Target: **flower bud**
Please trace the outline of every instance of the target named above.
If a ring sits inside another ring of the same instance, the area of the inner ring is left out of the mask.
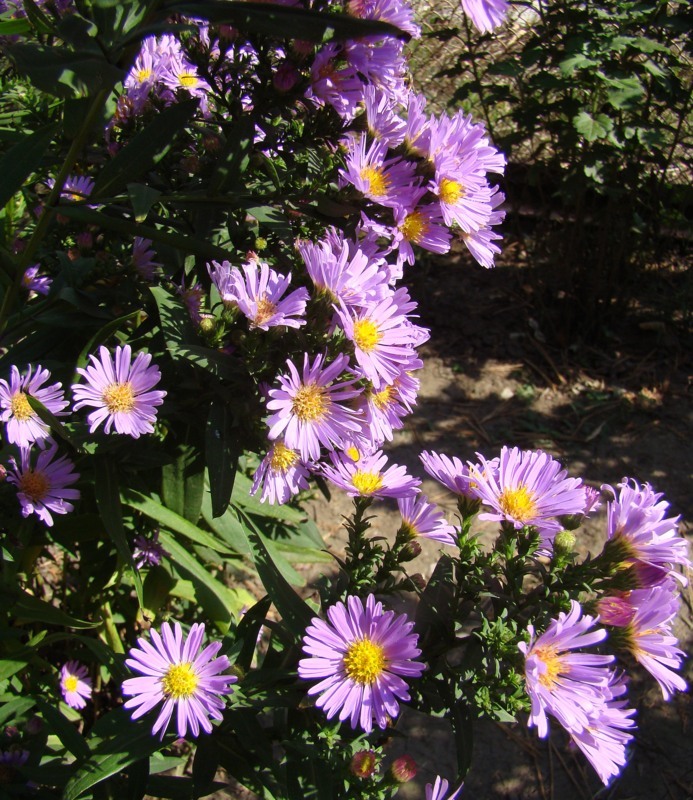
[[[553,543],[554,553],[562,555],[572,553],[575,547],[576,541],[576,536],[571,531],[563,530],[556,534]]]
[[[411,561],[420,555],[422,549],[420,543],[415,540],[411,540],[404,545],[401,550],[399,556],[399,562]]]
[[[370,750],[363,750],[355,753],[351,760],[349,768],[350,772],[355,776],[361,779],[365,779],[370,777],[375,773],[377,766],[377,757],[374,751]]]
[[[213,334],[216,328],[216,321],[214,317],[210,315],[203,315],[200,320],[199,324],[200,330],[203,334],[208,335]]]
[[[417,766],[415,761],[409,754],[404,754],[393,761],[390,770],[392,776],[397,783],[405,783],[413,779],[417,773]]]

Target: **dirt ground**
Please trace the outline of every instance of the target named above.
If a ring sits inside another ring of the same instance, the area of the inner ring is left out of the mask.
[[[455,499],[425,475],[417,456],[424,448],[472,460],[478,451],[491,458],[505,444],[544,449],[561,460],[572,476],[581,476],[594,486],[617,483],[626,476],[649,482],[670,501],[672,512],[692,521],[689,494],[691,471],[690,447],[693,417],[688,396],[691,368],[689,340],[682,322],[666,310],[666,297],[681,308],[683,257],[673,253],[663,271],[650,277],[658,304],[634,304],[600,347],[575,346],[561,351],[535,315],[521,244],[509,244],[500,265],[493,272],[478,268],[464,252],[444,264],[431,262],[416,268],[409,282],[420,307],[421,322],[433,333],[422,354],[424,362],[419,406],[388,450],[392,460],[424,479],[422,490],[454,516]],[[557,725],[549,741],[541,741],[524,725],[479,724],[475,736],[473,766],[466,779],[463,797],[469,800],[585,800],[598,797],[613,800],[679,800],[693,797],[693,706],[688,692],[665,704],[653,679],[636,679],[631,696],[638,709],[638,733],[629,764],[618,781],[605,789],[580,752],[572,752]],[[417,778],[400,789],[399,800],[422,800],[424,784],[440,774],[454,781],[456,764],[450,724],[408,711],[398,721],[397,728],[404,736],[392,753],[409,752],[420,766]],[[341,518],[351,512],[351,500],[335,490],[330,504],[318,497],[309,508],[331,550],[339,553],[346,543]],[[605,536],[605,517],[602,512],[581,529],[580,551],[599,551]],[[374,533],[392,537],[400,521],[395,503],[375,505],[377,515]],[[693,635],[690,588],[686,590],[677,632],[684,649],[690,652]],[[409,569],[429,577],[441,550],[431,542],[424,542],[424,550]],[[689,683],[693,677],[690,660],[686,666]],[[690,536],[691,528],[684,522],[681,530]],[[487,526],[487,542],[496,528]]]

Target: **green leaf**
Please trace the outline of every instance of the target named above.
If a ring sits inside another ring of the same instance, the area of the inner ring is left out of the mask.
[[[144,722],[133,722],[123,709],[118,709],[105,716],[112,718],[107,721],[118,721],[118,734],[108,741],[98,742],[92,747],[93,755],[78,768],[66,785],[62,796],[64,800],[76,800],[98,783],[124,770],[132,764],[162,749],[167,744],[152,735],[150,723]],[[105,717],[98,722],[103,725]]]
[[[250,552],[242,525],[232,508],[228,509],[222,516],[213,517],[211,498],[211,494],[205,493],[202,505],[202,514],[205,521],[216,534],[221,539],[235,552],[244,555],[249,555]]]
[[[137,183],[127,183],[127,189],[128,193],[137,223],[144,221],[152,207],[157,201],[161,195],[161,192],[151,187]]]
[[[118,194],[130,183],[159,162],[167,152],[174,138],[192,116],[199,106],[199,100],[193,99],[171,105],[160,112],[148,126],[134,137],[109,161],[100,170],[91,197],[96,198]]]
[[[242,451],[238,429],[238,421],[228,402],[216,397],[212,402],[205,430],[205,456],[208,472],[211,497],[212,517],[221,517],[228,507],[233,489],[239,456]]]
[[[34,707],[36,702],[34,698],[28,697],[17,697],[12,700],[0,706],[0,725],[4,725],[8,721],[18,720],[21,716]]]
[[[581,111],[572,121],[575,128],[587,141],[591,142],[605,137],[612,128],[613,124],[609,118],[602,114],[592,117],[587,111]]]
[[[107,457],[96,457],[95,462],[95,492],[98,510],[105,528],[115,547],[121,562],[128,567],[132,577],[140,608],[144,605],[142,584],[140,575],[134,564],[131,551],[123,523],[117,468],[115,462]]]
[[[64,716],[53,703],[49,703],[41,698],[37,698],[36,703],[40,712],[47,724],[49,731],[55,734],[67,750],[78,760],[90,758],[91,752],[86,741],[71,721]]]
[[[278,236],[285,237],[292,237],[292,229],[285,215],[278,209],[272,206],[255,206],[246,209],[247,213],[257,220],[261,228],[265,228]]]
[[[11,592],[4,587],[0,590],[0,594],[12,599],[12,614],[16,621],[33,621],[42,622],[46,624],[78,629],[97,628],[100,624],[79,619],[71,616],[52,605],[41,600],[20,590]]]
[[[6,50],[20,74],[26,75],[34,86],[49,94],[60,97],[79,97],[92,96],[105,89],[109,89],[124,78],[124,72],[113,64],[109,63],[102,54],[97,56],[90,52],[72,52],[54,47],[35,44],[18,44],[7,45]]]
[[[393,36],[408,42],[410,35],[390,24],[378,21],[361,19],[348,15],[329,14],[322,12],[259,2],[226,2],[222,0],[199,0],[195,2],[182,2],[177,0],[163,5],[162,10],[166,15],[181,14],[203,18],[215,23],[226,23],[245,31],[271,35],[284,39],[299,39],[320,42],[356,39],[366,36]]]
[[[13,196],[25,183],[30,176],[41,166],[57,128],[56,124],[50,124],[23,138],[0,158],[0,174],[3,178],[0,182],[0,208],[4,207]]]
[[[469,709],[461,700],[453,704],[449,718],[452,724],[454,733],[457,752],[458,770],[461,777],[465,776],[471,764],[473,748],[473,720]]]
[[[121,493],[122,503],[140,512],[169,529],[181,534],[197,544],[208,548],[219,553],[228,553],[230,549],[213,536],[151,498],[131,489],[124,489]]]
[[[27,19],[10,19],[0,21],[0,36],[8,36],[26,33],[31,30],[31,25]]]
[[[297,639],[302,637],[307,627],[312,621],[314,614],[308,606],[291,587],[278,569],[271,556],[266,543],[257,531],[246,529],[245,533],[253,561],[265,589],[282,617],[284,622]]]
[[[42,421],[48,425],[52,432],[70,445],[75,450],[83,453],[83,449],[77,444],[63,424],[59,421],[55,415],[51,412],[36,398],[27,394],[27,400],[32,409]]]
[[[252,486],[251,480],[240,471],[236,476],[232,500],[233,504],[242,508],[249,513],[262,517],[269,517],[299,524],[306,519],[306,512],[295,508],[286,504],[278,505],[263,503],[250,493]]]
[[[204,464],[199,443],[195,439],[195,432],[189,426],[185,433],[185,437],[176,449],[176,455],[173,461],[162,468],[162,496],[163,504],[169,509],[195,525],[199,519],[204,490],[204,483],[205,475]]]
[[[76,363],[76,367],[84,368],[89,360],[89,355],[95,352],[97,347],[105,343],[111,336],[128,322],[136,318],[140,312],[134,311],[130,313],[109,321],[94,334],[83,348],[78,357]],[[73,384],[79,380],[79,373],[75,372],[73,378]]]
[[[232,616],[237,616],[243,607],[252,603],[254,598],[244,589],[230,589],[218,580],[186,549],[181,546],[172,535],[162,529],[160,533],[160,541],[163,547],[169,552],[171,560],[191,579],[196,588],[196,594],[198,601],[208,616],[222,633],[227,633]]]

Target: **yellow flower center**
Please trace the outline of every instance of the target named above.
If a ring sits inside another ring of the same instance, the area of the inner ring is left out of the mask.
[[[314,384],[308,384],[300,387],[297,391],[292,401],[292,411],[302,422],[314,422],[322,420],[326,416],[330,401],[326,394],[325,388]]]
[[[357,470],[352,478],[352,484],[359,494],[364,496],[368,496],[372,494],[382,487],[383,483],[382,477],[380,473]]]
[[[123,383],[114,383],[109,385],[103,392],[102,397],[104,402],[111,413],[124,412],[130,412],[134,408],[135,400],[134,393],[130,381]]]
[[[423,237],[429,230],[429,225],[421,213],[422,212],[414,211],[406,216],[403,222],[399,227],[402,234],[405,239],[410,242],[419,243]]]
[[[354,642],[350,645],[343,659],[344,667],[348,677],[360,684],[373,684],[384,670],[386,665],[385,653],[382,647],[369,639],[363,639]]]
[[[270,468],[276,472],[285,472],[297,462],[298,458],[297,453],[280,442],[277,442],[273,448],[270,460]]]
[[[48,492],[50,485],[48,478],[43,472],[39,472],[29,469],[20,476],[19,483],[19,490],[25,494],[32,502],[38,502],[42,500]]]
[[[24,392],[16,392],[12,397],[10,403],[11,414],[18,420],[23,422],[28,420],[34,416],[34,412],[29,403],[27,396]]]
[[[140,83],[144,83],[146,81],[152,76],[152,72],[151,68],[146,68],[146,67],[139,70],[135,73],[136,80]]]
[[[360,454],[358,448],[352,445],[345,450],[346,455],[354,462],[358,462],[360,458]]]
[[[365,352],[370,352],[375,348],[382,338],[382,335],[378,329],[377,325],[369,319],[359,319],[354,322],[354,331],[353,336],[354,342],[358,348]]]
[[[191,72],[184,72],[177,75],[180,84],[182,87],[187,89],[195,87],[197,85],[198,79],[196,74]]]
[[[67,675],[63,680],[63,686],[65,691],[69,692],[73,692],[77,691],[78,685],[78,680],[77,676],[73,675]]]
[[[390,179],[383,173],[382,169],[368,166],[362,169],[359,176],[364,180],[368,181],[369,185],[369,193],[376,197],[382,197],[386,194],[390,186]]]
[[[277,306],[264,295],[257,301],[257,310],[253,320],[254,325],[257,326],[264,324],[268,320],[277,312]]]
[[[446,178],[442,178],[439,184],[440,198],[441,202],[452,205],[458,202],[465,194],[464,188],[459,182]]]
[[[541,684],[550,690],[554,687],[561,672],[562,663],[559,655],[552,647],[541,647],[533,650],[533,655],[540,659],[546,667],[545,672],[538,678]]]
[[[194,695],[199,683],[199,678],[192,667],[192,661],[183,663],[171,665],[161,679],[162,689],[164,694],[176,700],[189,697]]]
[[[373,403],[378,409],[382,411],[388,407],[394,401],[394,386],[390,385],[378,392],[372,394],[371,399]]]
[[[505,515],[521,523],[525,524],[535,517],[537,509],[536,502],[536,495],[523,485],[519,485],[518,487],[505,489],[500,495],[498,501],[501,509]]]

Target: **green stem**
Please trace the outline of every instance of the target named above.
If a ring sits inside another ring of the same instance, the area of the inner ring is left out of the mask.
[[[13,306],[22,284],[22,279],[25,272],[48,228],[51,219],[67,178],[88,138],[93,126],[102,110],[103,106],[111,91],[111,87],[101,90],[97,93],[87,114],[81,129],[71,144],[62,166],[56,178],[55,183],[46,200],[43,209],[33,233],[19,259],[13,283],[4,296],[0,311],[0,333],[4,332],[10,310]]]

